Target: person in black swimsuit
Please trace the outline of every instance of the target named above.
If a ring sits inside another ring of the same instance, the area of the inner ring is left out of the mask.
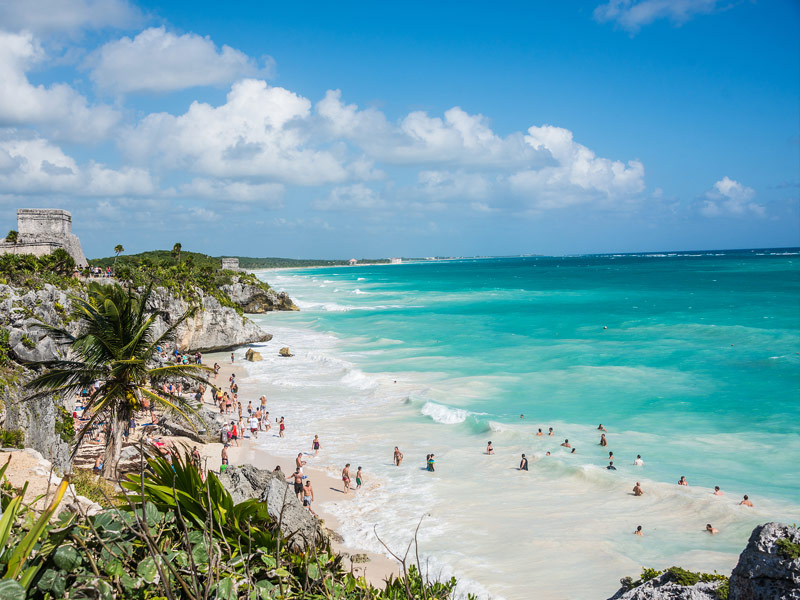
[[[523,470],[528,471],[528,459],[527,459],[525,454],[523,453],[521,457],[521,461],[520,463],[519,470]]]

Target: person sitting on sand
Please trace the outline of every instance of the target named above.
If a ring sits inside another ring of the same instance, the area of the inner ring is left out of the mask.
[[[601,436],[599,444],[600,445],[604,447],[607,446],[607,442],[605,434],[601,434]]]
[[[688,483],[685,477],[686,476],[681,476],[680,481],[679,479],[678,485],[685,486],[689,487],[688,486]]]
[[[311,514],[316,515],[316,514],[311,508],[312,503],[314,499],[314,492],[310,480],[306,480],[305,485],[303,488],[303,505]]]
[[[644,463],[641,457],[641,455],[637,455],[637,456],[633,463],[634,466],[643,466]]]
[[[486,454],[494,454],[494,450],[491,441],[489,441],[487,445]]]
[[[642,496],[644,493],[642,488],[640,482],[636,482],[636,484],[633,489],[633,492],[634,496]]]
[[[342,479],[344,486],[344,493],[348,493],[350,488],[350,481],[351,483],[349,468],[351,463],[347,463],[342,472]]]
[[[642,526],[640,525],[639,524],[634,532],[634,535],[643,536]]]
[[[312,449],[314,452],[314,456],[317,457],[321,446],[319,440],[318,435],[314,435],[314,439],[312,442]]]
[[[565,439],[564,441],[560,446],[568,448],[571,448],[571,446],[568,439]]]
[[[543,433],[541,428],[539,428],[537,434],[536,432],[536,436],[543,436]]]
[[[719,533],[718,529],[714,528],[710,523],[706,524],[705,531],[712,535],[715,534]]]
[[[616,470],[616,466],[615,468],[612,460],[606,468],[606,470]]]
[[[396,445],[394,451],[394,461],[395,465],[399,467],[401,465],[403,458],[403,454]]]
[[[749,507],[753,507],[753,504],[749,499],[748,495],[744,495],[743,500],[738,504],[741,505],[747,506]]]
[[[528,460],[525,455],[524,452],[521,456],[521,460],[519,468],[519,470],[523,470],[528,471]]]
[[[721,496],[724,495],[719,486],[715,486],[714,489],[713,495],[717,496]]]

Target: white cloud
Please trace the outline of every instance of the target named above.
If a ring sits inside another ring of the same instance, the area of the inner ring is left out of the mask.
[[[716,8],[717,0],[611,0],[605,4],[599,5],[594,12],[595,19],[601,22],[614,21],[623,28],[631,32],[637,32],[643,25],[647,25],[659,19],[668,19],[679,26],[698,14],[706,14],[711,12]]]
[[[129,157],[140,162],[152,161],[164,168],[189,171],[222,178],[251,177],[303,185],[315,185],[346,180],[348,174],[340,159],[330,152],[313,148],[319,140],[309,139],[307,127],[311,104],[308,100],[283,88],[268,86],[265,81],[247,79],[234,83],[224,105],[217,107],[195,101],[186,113],[177,117],[166,113],[150,114],[120,139],[120,145]]]
[[[360,183],[352,185],[337,187],[332,190],[327,198],[318,200],[313,203],[314,208],[318,210],[331,211],[370,211],[386,208],[386,203],[380,195],[374,190]]]
[[[764,206],[752,201],[755,196],[755,190],[725,176],[714,184],[713,188],[705,194],[705,198],[700,206],[700,212],[707,217],[728,216],[749,216],[764,217],[766,212]]]
[[[547,125],[539,127],[530,127],[524,141],[536,150],[548,153],[554,163],[543,168],[522,170],[510,175],[509,182],[513,190],[529,199],[531,208],[539,210],[557,208],[573,205],[593,203],[608,208],[620,207],[644,190],[644,165],[635,159],[625,163],[598,157],[588,148],[574,141],[572,132],[567,129]]]
[[[145,29],[134,38],[124,37],[106,44],[93,53],[86,63],[92,66],[91,77],[98,87],[117,93],[142,92],[166,92],[194,87],[227,84],[241,77],[268,74],[243,52],[225,45],[219,50],[210,38],[188,33],[180,36],[166,31],[164,27]]]
[[[30,33],[19,34],[0,32],[0,79],[2,86],[0,97],[0,126],[25,126],[38,125],[56,139],[93,142],[105,138],[118,121],[119,115],[109,107],[104,105],[90,106],[85,98],[67,84],[54,84],[48,87],[41,85],[33,86],[26,77],[27,69],[44,59],[44,52]]]
[[[181,186],[179,193],[183,196],[197,197],[221,201],[231,201],[255,204],[262,208],[281,208],[285,186],[278,183],[269,183],[253,184],[242,181],[233,181],[215,180],[204,178],[196,178],[189,183]]]
[[[5,29],[26,30],[45,33],[50,32],[69,32],[84,29],[96,29],[106,27],[126,27],[135,25],[142,20],[141,12],[126,0],[4,0],[0,4],[0,21]]]
[[[144,195],[153,193],[157,188],[148,171],[127,166],[116,171],[91,160],[84,168],[59,148],[40,138],[19,138],[7,137],[0,140],[0,168],[0,189],[1,193],[26,193],[30,194],[65,193],[77,196],[105,196]]]
[[[423,170],[418,175],[419,189],[426,195],[435,199],[457,198],[470,199],[482,199],[487,197],[491,191],[491,186],[486,177],[478,173],[472,173],[461,171],[456,172],[427,170]]]

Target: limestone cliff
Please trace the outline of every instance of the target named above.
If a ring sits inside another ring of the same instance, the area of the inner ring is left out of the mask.
[[[285,292],[276,293],[274,290],[239,281],[232,284],[221,286],[221,290],[227,294],[245,313],[261,314],[275,310],[299,310]]]

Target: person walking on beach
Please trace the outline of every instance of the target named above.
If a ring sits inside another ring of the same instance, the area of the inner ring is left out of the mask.
[[[525,455],[524,452],[521,456],[521,460],[519,468],[519,470],[523,470],[528,471],[528,460]]]
[[[221,462],[220,473],[223,473],[226,469],[229,463],[228,452],[229,443],[224,443],[221,453]]]
[[[493,453],[494,455],[494,450],[491,441],[489,441],[487,445],[486,454],[492,455]]]
[[[257,439],[258,435],[259,425],[259,419],[255,416],[251,416],[249,420],[249,425],[251,434],[251,438],[252,437]]]
[[[636,482],[636,484],[633,489],[633,492],[634,496],[642,496],[644,493],[642,488],[640,482]]]
[[[214,379],[216,380],[219,373],[220,368],[221,368],[219,364],[215,362],[213,367],[214,373]]]
[[[239,430],[237,424],[233,421],[231,421],[232,426],[231,427],[231,437],[232,443],[233,441],[238,448],[239,445],[238,440],[239,434]]]
[[[266,407],[267,399],[265,395],[262,395],[260,398],[261,411],[264,412],[266,411]]]
[[[271,429],[271,424],[269,414],[269,412],[266,412],[262,419],[262,425],[264,428],[265,433]]]
[[[600,440],[599,445],[604,447],[607,446],[607,442],[605,434],[603,433],[601,436]]]
[[[342,472],[342,479],[344,486],[344,493],[348,493],[350,488],[350,481],[351,483],[349,468],[351,463],[347,463]]]
[[[403,453],[401,452],[397,446],[395,446],[394,451],[394,461],[395,465],[399,467],[402,462],[403,458]]]
[[[317,457],[319,452],[320,446],[320,442],[318,436],[319,435],[315,435],[313,440],[312,443],[312,449],[314,452],[314,456]]]
[[[279,426],[279,435],[282,439],[283,438],[285,437],[285,428],[284,417],[280,417]]]
[[[306,463],[307,462],[302,460],[302,452],[299,452],[296,458],[296,468],[298,472],[302,473],[302,468]]]
[[[360,465],[357,470],[356,477],[356,484],[357,484],[356,488],[357,490],[361,488],[362,484],[362,468]]]
[[[311,509],[311,505],[314,499],[314,492],[310,480],[306,480],[305,485],[303,488],[303,506],[313,515],[317,514]]]
[[[293,481],[294,491],[296,495],[298,500],[302,501],[303,489],[303,477],[302,472],[298,469],[294,470],[296,471],[286,480]]]
[[[435,472],[435,461],[434,454],[429,454],[427,460],[427,470],[430,472]]]
[[[231,362],[233,365],[234,361],[234,352],[231,352]]]

